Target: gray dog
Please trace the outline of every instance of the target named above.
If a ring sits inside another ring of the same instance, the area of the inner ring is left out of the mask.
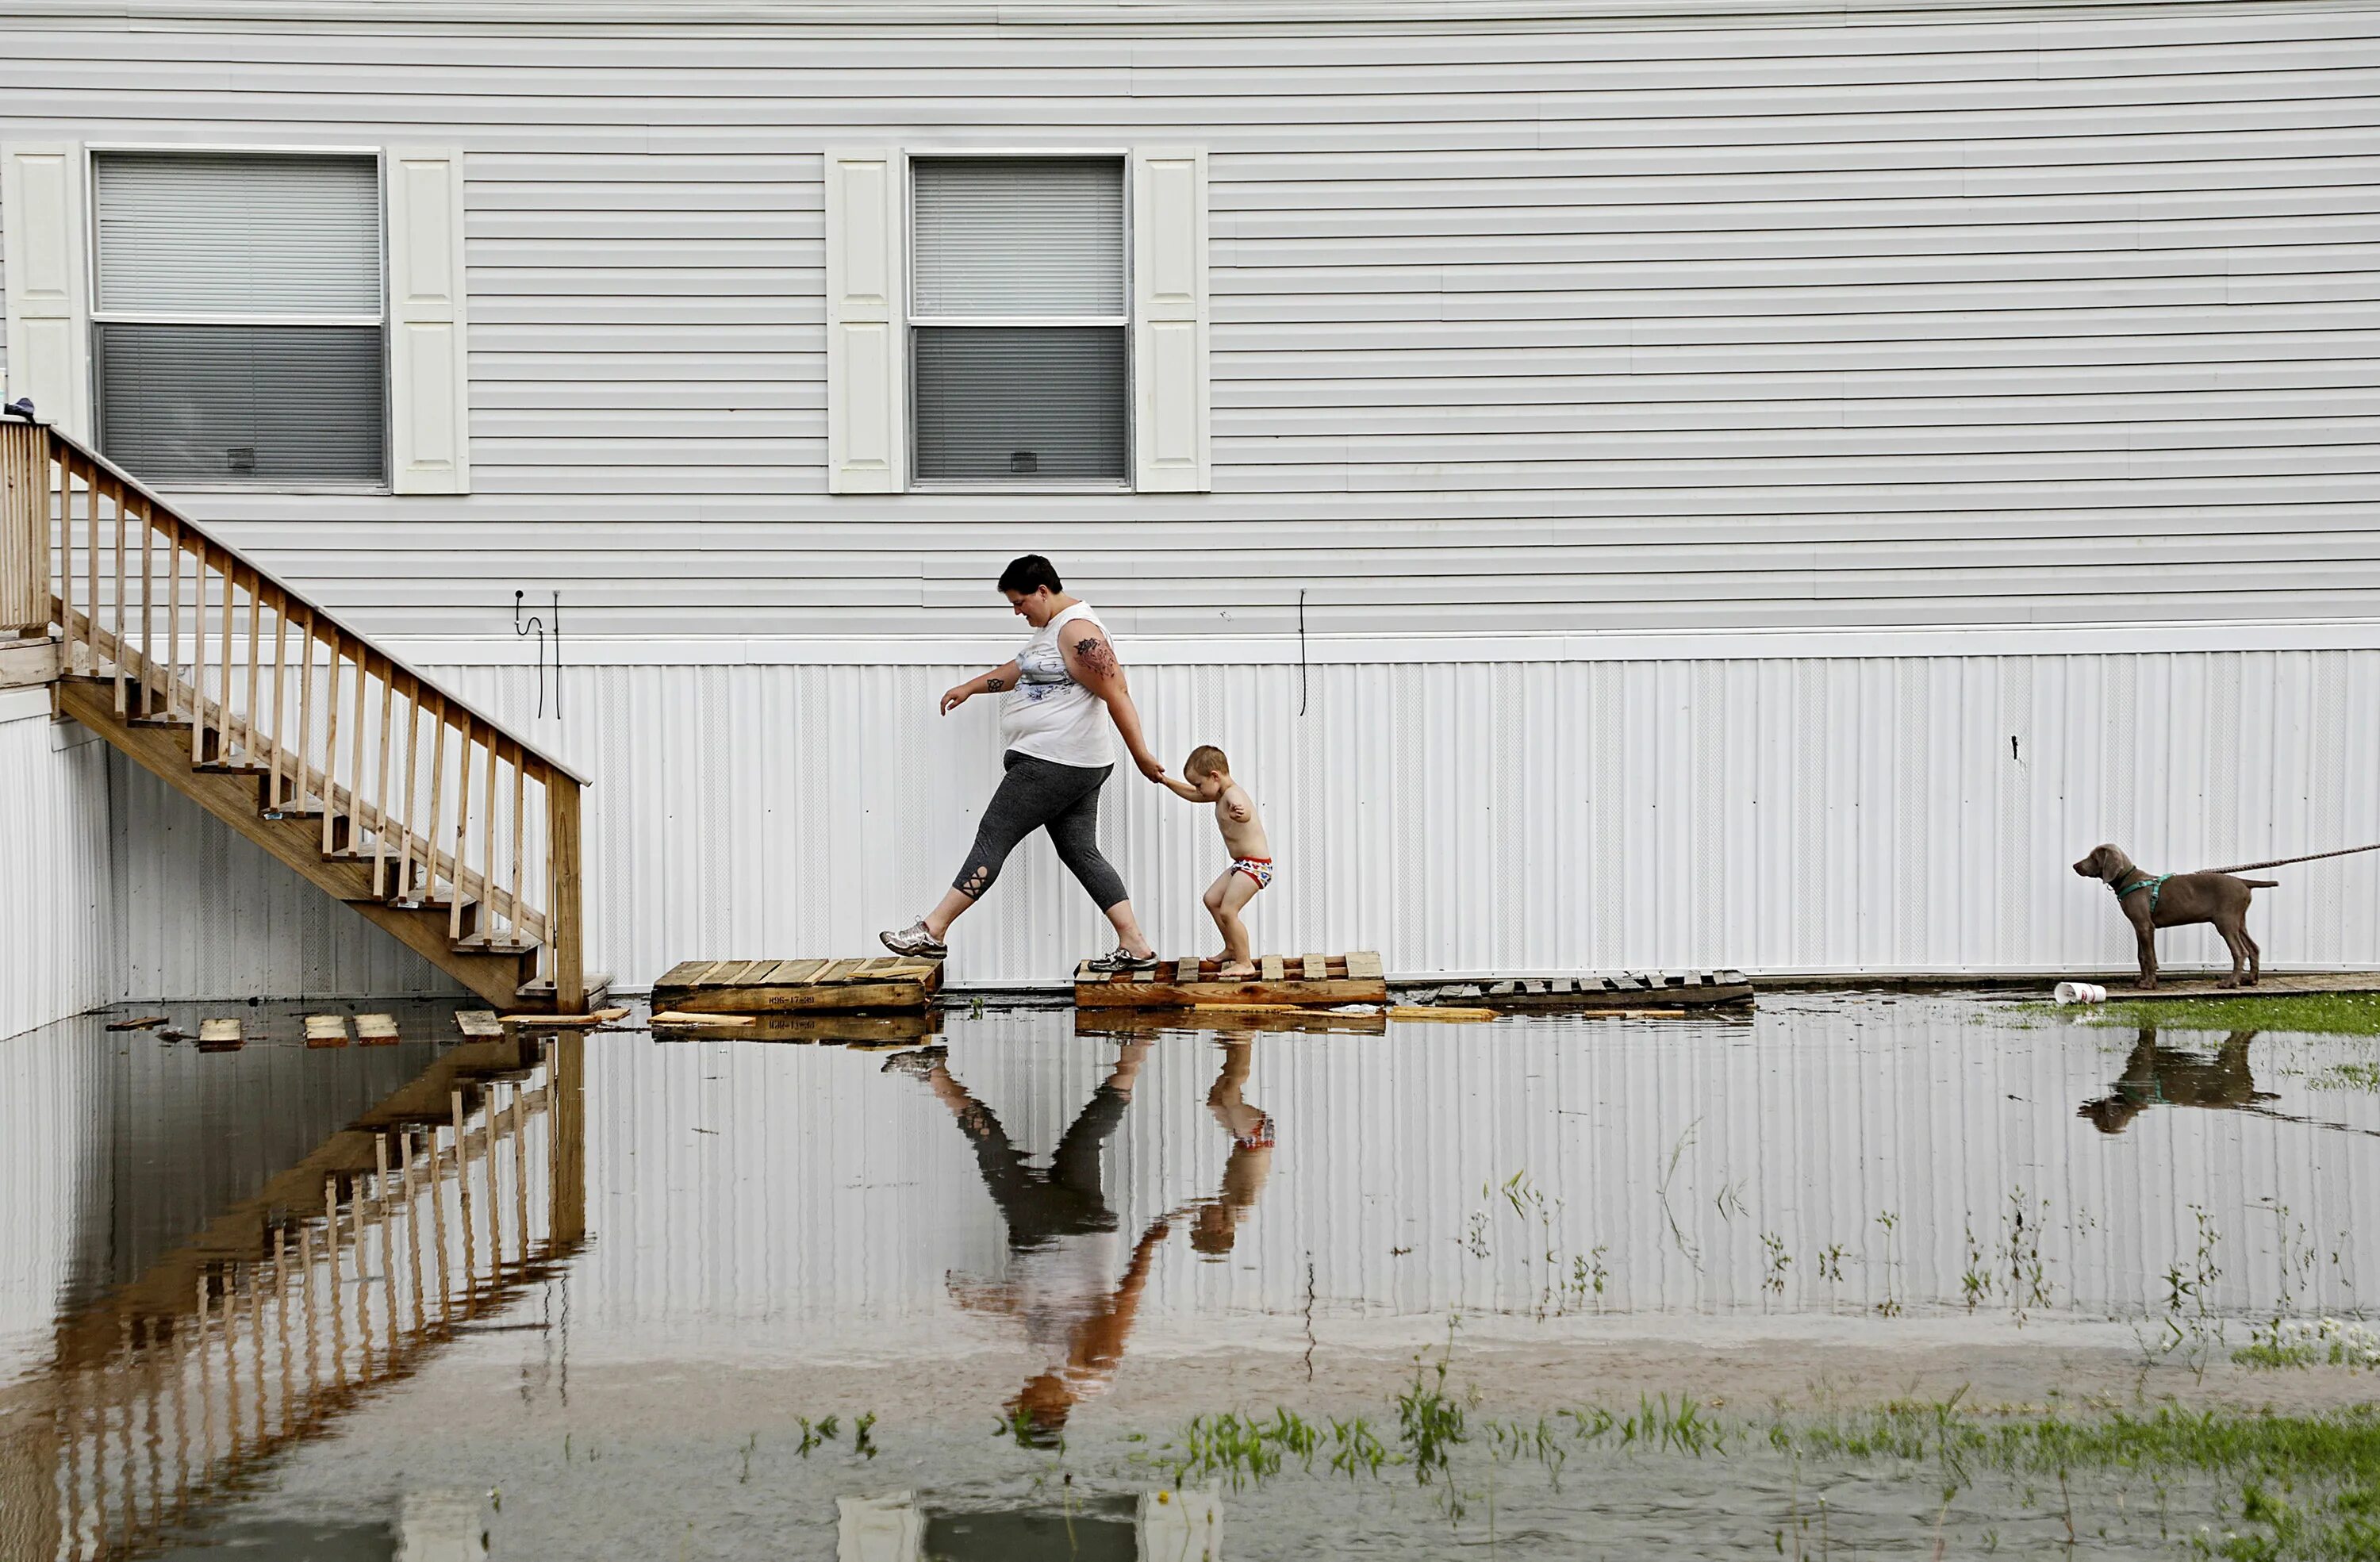
[[[2155,928],[2202,923],[2212,923],[2227,944],[2233,961],[2231,975],[2216,984],[2223,988],[2236,987],[2244,984],[2255,986],[2260,976],[2260,949],[2246,932],[2245,918],[2254,889],[2277,887],[2277,881],[2244,878],[2215,870],[2155,877],[2139,868],[2121,849],[2104,843],[2072,865],[2076,875],[2102,880],[2114,891],[2137,937],[2141,989],[2155,987],[2157,968],[2153,937]]]

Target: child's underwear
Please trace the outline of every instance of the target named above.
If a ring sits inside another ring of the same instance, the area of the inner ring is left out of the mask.
[[[1244,857],[1235,859],[1231,865],[1230,870],[1245,874],[1254,881],[1259,890],[1269,886],[1274,875],[1272,859]]]

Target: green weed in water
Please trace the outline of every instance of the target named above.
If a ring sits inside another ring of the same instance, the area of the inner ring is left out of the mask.
[[[1463,1406],[1444,1391],[1450,1363],[1445,1358],[1427,1365],[1416,1358],[1415,1383],[1396,1397],[1401,1437],[1414,1466],[1416,1481],[1425,1483],[1448,1468],[1451,1448],[1468,1440]]]
[[[2380,1035],[2380,994],[2279,994],[2161,1000],[2118,1000],[2079,1011],[2070,1007],[2055,1011],[2065,1015],[2080,1014],[2083,1023],[2095,1026],[2221,1032],[2257,1031],[2325,1035]]]

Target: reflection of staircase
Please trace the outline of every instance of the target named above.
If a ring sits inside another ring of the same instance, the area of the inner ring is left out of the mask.
[[[339,624],[205,532],[91,451],[48,427],[0,418],[0,628],[62,633],[56,705],[149,771],[491,1002],[502,1008],[581,1011],[589,997],[579,924],[579,777]]]
[[[419,1075],[106,1297],[58,1323],[50,1371],[0,1387],[0,1556],[30,1562],[81,1562],[152,1554],[210,1508],[253,1491],[275,1460],[303,1444],[333,1435],[378,1388],[419,1371],[468,1324],[496,1317],[585,1242],[584,1041],[567,1034],[543,1043],[525,1036],[447,1047]]]

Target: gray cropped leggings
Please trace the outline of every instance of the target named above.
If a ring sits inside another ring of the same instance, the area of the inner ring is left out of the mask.
[[[978,898],[991,886],[1012,849],[1036,828],[1046,828],[1059,856],[1102,912],[1129,898],[1122,878],[1098,848],[1097,829],[1099,790],[1114,767],[1075,768],[1010,750],[1004,757],[1005,775],[981,817],[976,841],[953,887],[972,899]]]

